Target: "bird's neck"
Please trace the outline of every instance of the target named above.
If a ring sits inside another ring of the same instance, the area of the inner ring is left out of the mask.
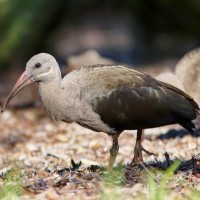
[[[60,111],[58,110],[60,109],[56,107],[59,105],[59,98],[61,90],[61,76],[59,79],[58,77],[44,82],[40,82],[39,85],[39,90],[41,98],[41,99],[46,110],[51,117],[54,118],[54,115],[56,115],[55,111],[56,112]]]
[[[49,94],[53,94],[58,93],[61,85],[61,81],[62,79],[60,69],[57,63],[56,62],[57,66],[54,66],[53,70],[54,71],[49,74],[48,73],[48,77],[46,77],[43,81],[39,82],[39,86],[40,92],[41,95],[45,94],[45,95]]]
[[[39,82],[39,84],[40,94],[51,94],[53,95],[58,93],[61,87],[61,77],[58,77],[57,75],[57,77],[49,79],[48,80],[43,82]]]

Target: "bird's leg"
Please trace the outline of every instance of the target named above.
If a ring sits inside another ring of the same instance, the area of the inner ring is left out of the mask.
[[[143,161],[142,151],[141,147],[142,147],[141,143],[143,131],[142,130],[138,130],[137,133],[136,142],[134,150],[134,157],[131,163],[131,164],[136,163],[144,162]]]
[[[118,141],[118,139],[119,135],[113,135],[111,136],[113,141],[113,142],[112,146],[110,150],[110,157],[108,166],[108,170],[111,171],[112,169],[117,156],[119,148]]]
[[[143,162],[142,150],[143,151],[147,154],[150,155],[154,155],[154,154],[150,152],[143,148],[142,144],[141,144],[143,132],[142,128],[141,130],[140,128],[137,132],[136,145],[135,143],[134,153],[134,157],[131,163],[132,164],[130,165],[139,163]]]

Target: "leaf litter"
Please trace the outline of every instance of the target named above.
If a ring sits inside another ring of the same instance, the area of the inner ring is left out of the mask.
[[[95,133],[76,124],[68,124],[60,122],[55,122],[48,118],[44,110],[40,107],[34,107],[30,108],[6,110],[0,117],[0,170],[0,194],[11,183],[21,187],[15,187],[16,190],[20,190],[20,199],[70,199],[76,197],[76,199],[106,199],[110,196],[116,195],[116,199],[148,199],[149,193],[148,178],[150,175],[158,186],[161,182],[163,175],[176,159],[181,161],[172,178],[166,186],[167,188],[172,190],[180,199],[184,196],[190,195],[191,191],[187,188],[192,188],[199,192],[200,188],[200,139],[197,132],[194,137],[181,129],[178,125],[174,125],[147,130],[143,140],[143,146],[149,151],[154,152],[156,156],[148,156],[144,154],[145,163],[140,165],[130,166],[129,164],[133,157],[133,150],[136,136],[135,131],[126,131],[122,133],[119,139],[120,150],[116,162],[116,166],[112,172],[109,172],[105,169],[109,159],[109,149],[111,146],[111,138],[104,133]]]

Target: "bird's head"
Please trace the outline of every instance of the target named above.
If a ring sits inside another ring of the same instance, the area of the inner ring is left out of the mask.
[[[25,87],[29,85],[34,82],[45,82],[50,81],[54,78],[55,78],[57,73],[60,73],[60,71],[58,67],[58,65],[54,57],[49,54],[45,53],[41,53],[32,57],[27,63],[25,71],[22,74],[15,84],[13,88],[7,98],[2,108],[1,112],[3,112],[5,109],[7,105],[14,96]]]
[[[26,76],[31,78],[30,79],[34,82],[44,82],[50,80],[55,77],[55,69],[56,71],[58,67],[57,67],[58,65],[54,57],[49,54],[45,53],[41,53],[32,57],[27,63],[25,71]]]

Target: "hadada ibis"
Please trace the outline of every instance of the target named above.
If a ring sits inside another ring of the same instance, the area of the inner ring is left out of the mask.
[[[83,67],[72,71],[62,78],[58,63],[53,56],[45,53],[41,53],[32,57],[28,62],[25,70],[14,86],[3,106],[2,111],[13,97],[26,86],[34,82],[38,82],[40,95],[45,109],[51,118],[57,121],[63,121],[68,123],[75,122],[82,126],[98,132],[104,132],[111,136],[113,143],[110,152],[110,158],[108,168],[112,169],[115,160],[119,150],[118,139],[119,135],[125,130],[137,130],[137,136],[132,163],[138,163],[143,162],[142,151],[152,154],[142,147],[141,142],[142,134],[144,129],[152,128],[177,123],[192,133],[195,127],[191,120],[196,118],[199,112],[199,107],[192,97],[179,89],[166,83],[159,81],[144,73],[120,65],[112,64],[107,65],[101,64]]]

